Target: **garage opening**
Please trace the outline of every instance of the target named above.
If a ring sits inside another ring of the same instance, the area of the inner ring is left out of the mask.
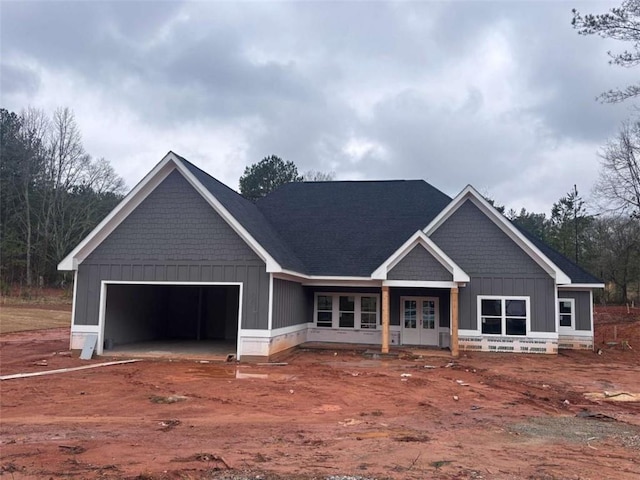
[[[181,285],[159,284],[107,284],[103,343],[104,353],[134,353],[154,356],[173,355],[195,357],[224,356],[236,353],[240,298],[240,287],[236,285]]]

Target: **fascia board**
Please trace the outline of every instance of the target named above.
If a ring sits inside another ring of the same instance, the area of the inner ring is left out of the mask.
[[[568,284],[558,285],[558,289],[568,290],[575,289],[582,289],[587,290],[596,289],[601,289],[605,288],[605,283],[584,284],[586,283],[576,283],[574,284]]]

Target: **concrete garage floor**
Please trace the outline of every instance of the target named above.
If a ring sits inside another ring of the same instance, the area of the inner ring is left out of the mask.
[[[118,357],[157,358],[167,359],[172,358],[184,360],[193,360],[226,361],[229,355],[236,355],[236,342],[209,340],[202,340],[198,341],[190,340],[160,340],[156,341],[139,342],[114,346],[111,350],[103,349],[103,356]]]

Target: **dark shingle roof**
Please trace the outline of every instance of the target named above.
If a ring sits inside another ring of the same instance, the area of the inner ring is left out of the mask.
[[[594,276],[537,237],[519,226],[514,224],[519,231],[529,240],[560,269],[571,278],[572,283],[579,284],[602,284],[603,281]]]
[[[177,155],[185,166],[283,268],[301,273],[332,276],[368,276],[413,234],[426,226],[451,202],[451,198],[422,180],[303,182],[286,184],[254,204],[185,159]],[[572,283],[597,284],[601,281],[530,233],[516,226],[520,232],[571,278]]]
[[[282,239],[257,208],[255,204],[247,200],[236,192],[180,156],[176,155],[185,166],[200,182],[230,213],[269,254],[284,268],[304,273],[304,266],[295,254]]]
[[[452,199],[422,180],[364,181],[303,182],[286,184],[266,197],[259,200],[256,205],[306,267],[306,273],[313,275],[352,276],[368,276],[378,267],[417,230],[423,229]]]

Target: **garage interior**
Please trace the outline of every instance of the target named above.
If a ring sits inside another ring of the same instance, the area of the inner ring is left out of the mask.
[[[108,284],[106,291],[106,304],[104,334],[104,354],[130,354],[156,356],[175,356],[199,358],[215,358],[236,353],[239,301],[239,286],[219,285]]]

